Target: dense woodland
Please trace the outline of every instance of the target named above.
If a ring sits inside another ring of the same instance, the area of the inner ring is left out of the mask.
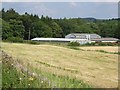
[[[90,18],[70,18],[54,19],[50,17],[46,16],[43,16],[43,15],[39,17],[38,15],[34,14],[28,14],[26,11],[25,14],[21,15],[13,9],[10,9],[5,11],[4,8],[0,11],[0,26],[2,26],[2,39],[5,40],[10,39],[8,38],[15,37],[20,38],[26,40],[28,40],[37,37],[46,37],[61,38],[70,33],[95,33],[100,35],[103,37],[110,37],[119,38],[120,34],[119,27],[120,25],[118,25],[119,21],[119,19],[109,19],[105,20]]]

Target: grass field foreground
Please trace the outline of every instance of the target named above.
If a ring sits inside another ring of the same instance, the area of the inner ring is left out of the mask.
[[[7,54],[13,56],[11,57],[19,59],[21,63],[24,67],[28,65],[28,62],[31,67],[31,71],[32,70],[37,73],[44,72],[50,73],[52,75],[61,77],[65,77],[74,78],[78,80],[79,81],[84,81],[83,84],[84,88],[85,87],[84,83],[89,83],[89,85],[93,86],[94,87],[117,87],[118,83],[118,56],[117,54],[113,54],[98,52],[88,51],[80,50],[76,50],[63,47],[56,46],[50,45],[34,45],[26,44],[8,43],[2,43],[2,50],[4,50]],[[45,74],[47,78],[49,75]],[[56,80],[58,81],[57,78]],[[64,81],[59,81],[62,82]],[[73,81],[72,83],[74,84]],[[76,87],[78,86],[73,86]],[[87,88],[87,84],[86,85]],[[68,85],[67,87],[69,87]]]

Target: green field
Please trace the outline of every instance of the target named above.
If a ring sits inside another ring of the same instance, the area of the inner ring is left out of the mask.
[[[107,87],[117,87],[118,85],[118,54],[110,53],[99,52],[94,50],[88,50],[84,49],[84,47],[75,48],[71,48],[64,46],[64,47],[57,45],[44,44],[36,45],[27,44],[13,43],[2,43],[3,57],[3,87],[30,87],[44,88],[48,87],[53,88],[57,87],[62,88],[91,88],[96,87],[100,88]]]

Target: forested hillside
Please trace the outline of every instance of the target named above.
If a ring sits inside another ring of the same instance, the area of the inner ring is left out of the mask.
[[[11,37],[15,37],[27,40],[32,38],[39,37],[46,37],[61,38],[70,33],[95,33],[100,35],[103,37],[111,37],[120,38],[120,33],[118,23],[118,19],[111,19],[103,20],[91,18],[74,18],[52,19],[52,18],[47,16],[43,16],[43,15],[39,17],[38,15],[34,14],[28,14],[26,11],[24,15],[23,13],[22,15],[17,12],[13,9],[10,9],[6,11],[3,8],[0,12],[2,16],[0,18],[2,18],[0,21],[2,21],[2,39],[5,40],[11,38]]]

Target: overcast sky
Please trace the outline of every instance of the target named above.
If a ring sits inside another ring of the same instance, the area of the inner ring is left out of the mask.
[[[5,2],[119,2],[119,0],[0,0],[0,1]]]
[[[116,18],[118,17],[118,4],[117,0],[113,0],[117,2],[2,2],[2,8],[6,8],[4,9],[6,10],[10,8],[13,8],[14,9],[21,14],[25,13],[26,12],[36,14],[40,16],[43,15],[47,15],[53,18],[63,18],[65,17],[70,18],[75,17],[79,17],[83,18],[90,17],[101,19]],[[7,0],[5,1],[9,1],[11,0]],[[108,1],[113,1],[111,0],[110,0]],[[96,0],[98,1],[100,0]],[[105,0],[107,1],[109,0]]]

